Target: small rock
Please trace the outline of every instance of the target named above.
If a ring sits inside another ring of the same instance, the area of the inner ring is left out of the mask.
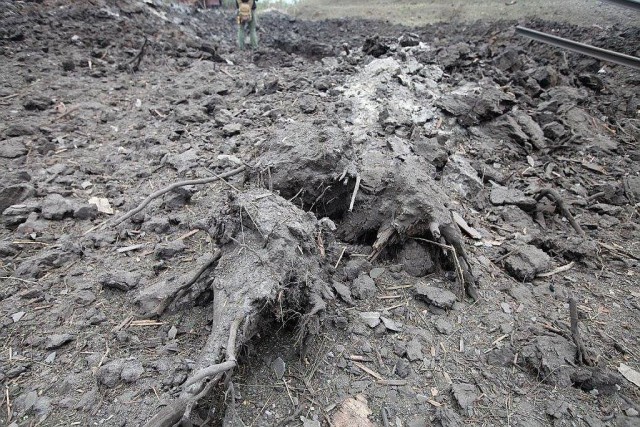
[[[414,338],[407,344],[406,353],[407,357],[410,361],[414,361],[423,360],[423,355],[422,350],[423,346],[418,339]]]
[[[36,133],[36,129],[31,126],[23,124],[13,124],[6,128],[5,133],[6,137],[14,137],[34,135]],[[3,144],[7,142],[4,140]]]
[[[73,215],[74,208],[71,202],[66,199],[62,196],[54,193],[47,196],[42,203],[42,217],[51,220],[60,220],[69,215]]]
[[[507,314],[511,314],[512,312],[511,306],[507,303],[505,302],[501,302],[500,305],[503,311]]]
[[[525,196],[523,192],[519,190],[506,187],[495,187],[491,191],[490,198],[491,203],[495,205],[515,205],[521,208],[521,209],[529,211],[534,209],[537,203],[534,198]]]
[[[22,319],[23,317],[26,313],[23,311],[19,312],[18,312],[11,315],[13,322],[15,323]]]
[[[445,309],[450,309],[457,300],[456,296],[450,291],[428,285],[422,282],[415,284],[416,298],[424,300],[432,304],[437,307]]]
[[[514,351],[510,347],[506,346],[498,349],[495,349],[487,354],[487,363],[493,366],[509,367],[513,365],[515,355]]]
[[[107,363],[99,368],[96,373],[96,377],[99,384],[105,385],[106,387],[111,388],[115,387],[118,383],[120,379],[121,373],[123,369],[124,359],[117,359]]]
[[[225,125],[222,130],[225,137],[229,137],[234,136],[240,134],[243,128],[242,124],[236,123],[230,123],[226,125]]]
[[[354,280],[352,287],[352,294],[355,298],[360,299],[365,299],[373,297],[375,295],[376,289],[375,283],[371,277],[368,274],[362,273]]]
[[[397,362],[395,368],[395,373],[401,378],[407,378],[411,373],[411,369],[410,362],[404,358],[400,358]]]
[[[0,188],[0,213],[2,213],[11,206],[21,203],[35,193],[34,187],[28,184],[22,183]],[[4,215],[16,215],[16,213],[4,213]],[[27,213],[27,215],[31,212],[32,210]]]
[[[100,277],[99,282],[103,288],[108,288],[117,289],[125,292],[135,288],[138,286],[140,278],[139,276],[129,272],[114,272],[112,273],[107,273]]]
[[[167,334],[167,338],[170,340],[174,340],[176,338],[177,334],[177,329],[173,324]]]
[[[120,378],[127,383],[132,383],[136,381],[141,377],[144,372],[144,369],[141,362],[138,360],[134,359],[132,360],[128,360],[124,363],[120,374]]]
[[[524,245],[519,247],[514,253],[505,259],[505,266],[508,272],[515,278],[520,281],[525,281],[532,280],[537,274],[548,270],[551,266],[551,258],[543,251],[532,245]]]
[[[629,408],[628,408],[624,411],[627,416],[632,417],[638,417],[640,414],[635,408],[631,407]]]
[[[95,293],[89,290],[80,290],[76,292],[75,292],[73,296],[74,298],[74,302],[75,302],[80,305],[87,305],[95,301],[96,297]]]
[[[414,240],[409,240],[399,252],[398,257],[399,262],[403,264],[403,268],[406,273],[414,277],[421,277],[430,273],[435,269],[435,265],[427,248]]]
[[[385,271],[385,269],[380,267],[377,267],[372,269],[371,270],[369,273],[369,276],[374,280],[380,277]]]
[[[401,332],[402,330],[402,324],[396,322],[391,319],[387,318],[388,317],[381,316],[380,318],[386,329],[387,329],[394,332]]]
[[[95,219],[98,215],[98,209],[95,205],[91,204],[89,205],[82,205],[76,207],[73,213],[73,217],[80,220],[91,220]]]
[[[314,419],[306,418],[305,416],[301,416],[300,419],[302,421],[303,425],[302,427],[321,427],[321,423],[316,419]]]
[[[30,111],[36,110],[43,111],[49,108],[49,106],[53,104],[53,102],[50,98],[43,96],[36,95],[36,96],[30,98],[26,100],[23,106],[26,110],[32,110]]]
[[[452,384],[452,392],[454,397],[462,409],[466,410],[467,412],[470,410],[478,396],[476,386],[472,384],[461,383],[459,384]]]
[[[282,379],[285,373],[286,368],[286,364],[285,363],[281,357],[278,357],[272,362],[271,367],[274,372],[276,377],[278,380]]]
[[[357,278],[360,274],[365,273],[372,271],[372,267],[370,262],[363,258],[358,258],[353,260],[348,261],[346,265],[343,270],[347,280],[351,281]]]
[[[299,100],[299,106],[301,111],[306,114],[310,114],[316,111],[317,107],[317,103],[314,97],[310,96],[302,96]]]
[[[170,223],[168,218],[164,217],[153,217],[148,220],[144,222],[143,229],[145,231],[154,233],[159,234],[164,234],[170,231]]]
[[[181,240],[175,240],[167,244],[160,245],[155,249],[154,253],[157,259],[167,260],[172,258],[186,249],[185,243]]]
[[[379,325],[381,321],[379,312],[362,312],[361,311],[360,316],[366,325],[367,324],[369,327],[374,328]]]
[[[55,334],[47,337],[45,344],[45,350],[53,350],[59,348],[64,345],[74,340],[75,340],[75,336],[70,334]]]
[[[453,332],[454,328],[454,327],[449,321],[444,318],[440,317],[435,322],[435,326],[437,331],[442,334],[447,335],[451,334]]]
[[[63,70],[68,72],[69,71],[73,71],[75,68],[75,63],[72,58],[68,58],[64,60],[63,60],[61,65],[62,65]]]
[[[49,353],[45,359],[44,363],[50,364],[54,363],[56,356],[57,353],[55,351],[50,353]]]
[[[24,143],[18,138],[11,138],[6,140],[5,140],[0,143],[0,157],[7,158],[15,158],[20,157],[25,155],[28,151]]]
[[[342,300],[351,305],[355,304],[354,303],[352,297],[351,292],[348,286],[347,286],[342,283],[334,281],[335,282],[332,282],[333,287]]]

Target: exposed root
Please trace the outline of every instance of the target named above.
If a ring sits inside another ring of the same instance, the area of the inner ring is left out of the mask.
[[[170,427],[184,419],[188,420],[191,410],[197,403],[201,399],[209,394],[214,385],[218,383],[221,378],[223,373],[232,370],[237,364],[235,355],[236,339],[238,330],[243,318],[236,318],[230,328],[227,349],[227,359],[225,362],[210,366],[195,372],[185,383],[182,387],[186,388],[196,383],[201,382],[206,378],[213,377],[208,383],[203,384],[196,394],[192,394],[186,391],[182,393],[180,397],[164,408],[159,413],[146,423],[144,427]]]
[[[172,302],[182,297],[187,292],[206,270],[207,270],[220,259],[221,253],[220,249],[216,248],[213,253],[201,266],[195,273],[190,280],[185,283],[175,290],[173,294],[168,296],[161,301],[151,315],[160,317]]]
[[[560,211],[562,215],[566,218],[574,229],[580,236],[586,235],[571,213],[567,207],[566,204],[562,198],[555,190],[550,188],[545,189],[541,189],[537,194],[535,198],[539,202],[543,197],[547,197],[554,202]]]
[[[135,208],[129,211],[120,217],[114,220],[113,221],[112,225],[115,226],[125,221],[141,211],[152,201],[157,198],[177,188],[190,185],[196,185],[205,184],[213,182],[236,175],[244,171],[247,167],[241,166],[223,174],[201,179],[187,180],[174,183],[149,195],[148,197]],[[103,226],[108,224],[108,222],[102,224]]]
[[[577,306],[575,299],[572,296],[569,300],[570,318],[570,323],[572,338],[577,348],[577,360],[579,364],[589,366],[595,366],[594,362],[585,346],[580,334]]]

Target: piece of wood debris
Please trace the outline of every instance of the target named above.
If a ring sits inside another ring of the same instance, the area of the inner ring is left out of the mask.
[[[390,379],[392,380],[378,380],[376,383],[380,385],[393,386],[402,386],[407,385],[408,381],[406,380],[396,380]]]
[[[459,227],[463,231],[472,238],[477,240],[481,240],[482,236],[477,230],[470,226],[468,224],[461,215],[460,216],[457,212],[453,212],[452,215],[454,220]]]
[[[573,267],[575,263],[573,261],[563,266],[561,266],[551,271],[543,273],[539,273],[536,277],[541,278],[549,277],[559,273],[564,272],[569,270]]]
[[[621,363],[617,370],[629,381],[636,385],[636,386],[640,388],[640,373],[629,366],[623,363]]]
[[[353,364],[365,372],[378,380],[384,380],[384,378],[379,374],[361,363],[354,361]]]
[[[164,324],[164,322],[160,322],[153,320],[143,319],[141,320],[135,320],[131,321],[128,325],[128,327],[141,326],[139,327],[155,326],[159,326]]]
[[[115,252],[122,253],[128,252],[140,249],[146,246],[144,245],[146,244],[135,244],[137,245],[132,245],[124,247],[118,248]]]
[[[177,238],[179,239],[176,240],[183,240],[188,238],[194,235],[200,231],[202,231],[198,229],[196,229],[188,232]]]

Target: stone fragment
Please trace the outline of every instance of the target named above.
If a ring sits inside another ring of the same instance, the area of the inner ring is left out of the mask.
[[[382,316],[380,318],[386,329],[387,329],[394,332],[398,332],[402,331],[402,324],[396,322],[389,318]]]
[[[350,288],[344,284],[336,281],[332,282],[333,287],[342,300],[349,304],[353,305],[354,303],[351,293]]]
[[[471,384],[464,383],[452,384],[452,393],[457,402],[460,406],[465,412],[469,413],[475,401],[478,397],[478,391],[475,385]]]
[[[117,289],[125,292],[135,288],[138,286],[140,279],[139,275],[129,272],[112,272],[103,274],[99,279],[99,283],[105,288]]]
[[[430,286],[423,282],[420,282],[415,285],[416,298],[421,299],[437,307],[445,309],[450,309],[457,300],[456,296],[450,291],[432,286]]]
[[[13,322],[15,323],[19,321],[23,318],[26,313],[23,311],[19,311],[21,312],[17,312],[11,315]]]
[[[317,108],[317,102],[314,97],[310,96],[303,96],[299,98],[299,107],[302,112],[306,114],[310,114],[315,112]]]
[[[119,383],[122,370],[123,372],[124,359],[117,359],[112,361],[108,362],[99,368],[96,373],[97,382],[109,388],[113,388]]]
[[[168,218],[164,217],[151,217],[149,220],[145,221],[142,227],[144,231],[150,232],[158,234],[164,234],[170,231],[171,226]]]
[[[167,334],[167,338],[170,340],[174,340],[176,338],[177,334],[177,329],[173,324]]]
[[[355,279],[352,285],[352,294],[354,298],[361,299],[366,299],[374,296],[376,289],[375,283],[371,277],[367,273],[362,273]]]
[[[398,254],[398,261],[403,264],[403,270],[408,274],[414,277],[421,277],[433,272],[435,265],[427,248],[414,240],[409,240],[402,248]]]
[[[45,350],[54,350],[61,347],[66,344],[76,339],[74,335],[65,333],[66,334],[59,334],[49,335],[46,340],[45,345]]]
[[[35,191],[34,187],[28,184],[24,183],[12,185],[5,187],[0,187],[0,213],[2,213],[11,206],[16,205],[22,202],[33,195]]]
[[[445,165],[442,174],[442,182],[448,187],[454,190],[465,197],[472,197],[481,191],[483,187],[482,181],[467,159],[460,155],[453,155]]]
[[[361,311],[360,316],[366,325],[367,324],[369,327],[374,328],[379,325],[381,321],[380,318],[380,313],[378,312],[362,312]]]
[[[551,258],[543,251],[532,245],[523,245],[518,247],[515,252],[505,259],[505,266],[510,275],[520,281],[528,281],[534,279],[538,273],[546,272],[551,266]]]
[[[19,157],[24,156],[28,152],[27,148],[20,138],[11,138],[0,142],[0,157],[13,159]]]
[[[73,213],[73,217],[80,220],[91,220],[95,219],[98,215],[98,208],[92,204],[87,205],[80,205],[76,206]]]
[[[454,326],[449,321],[442,317],[439,317],[435,322],[435,326],[437,331],[442,334],[447,335],[451,334],[454,330]]]
[[[48,97],[43,96],[39,95],[36,95],[29,98],[24,102],[23,106],[26,110],[35,111],[43,111],[49,108],[54,102]]]
[[[225,137],[229,137],[237,135],[241,133],[243,127],[241,124],[237,123],[229,123],[224,126],[222,130]]]
[[[278,380],[282,379],[285,373],[286,368],[286,364],[285,363],[281,357],[277,357],[271,364],[271,368],[273,369],[275,375]]]
[[[385,272],[385,268],[379,267],[377,267],[370,270],[369,275],[374,280],[380,277]]]
[[[141,362],[136,359],[133,359],[124,361],[120,375],[121,380],[127,383],[132,383],[137,381],[141,377],[144,372],[144,369]]]
[[[536,206],[537,202],[533,197],[529,197],[519,190],[501,186],[497,186],[491,189],[490,200],[493,205],[515,205],[524,210],[533,210]]]
[[[175,240],[166,244],[162,244],[157,246],[154,251],[154,255],[159,259],[166,260],[170,259],[183,252],[186,248],[186,244],[181,240]]]
[[[42,217],[51,220],[61,220],[66,216],[73,215],[74,207],[72,203],[59,194],[54,193],[47,196],[42,203]]]
[[[397,360],[395,367],[395,373],[401,378],[407,378],[411,373],[411,366],[409,361],[403,358],[401,358]]]
[[[10,124],[5,130],[5,135],[8,137],[12,137],[27,136],[32,135],[36,133],[36,129],[30,125],[20,124]]]
[[[574,371],[576,351],[574,344],[563,337],[557,336],[538,336],[533,339],[523,347],[520,354],[526,366],[538,373],[538,376],[543,382],[561,387],[568,387],[572,385],[570,376]]]
[[[417,338],[413,338],[407,345],[406,352],[407,358],[411,361],[417,361],[423,359],[423,355],[422,350],[423,346]]]

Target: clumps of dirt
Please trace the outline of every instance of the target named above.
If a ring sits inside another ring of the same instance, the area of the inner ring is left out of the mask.
[[[638,138],[637,76],[624,69],[513,38],[513,23],[430,26],[416,29],[355,20],[303,22],[276,12],[260,16],[262,47],[256,52],[238,52],[232,47],[234,24],[225,10],[200,11],[133,1],[80,3],[58,2],[0,4],[2,65],[0,96],[0,165],[8,172],[0,188],[1,335],[7,360],[0,363],[0,379],[7,385],[1,415],[8,424],[195,425],[453,425],[521,422],[594,425],[638,420],[637,389],[631,379],[639,346],[634,314],[637,309]],[[562,32],[610,48],[639,33],[629,28],[586,29],[564,25]],[[529,25],[545,30],[558,24],[534,21]],[[186,184],[160,192],[170,184],[186,180]]]

